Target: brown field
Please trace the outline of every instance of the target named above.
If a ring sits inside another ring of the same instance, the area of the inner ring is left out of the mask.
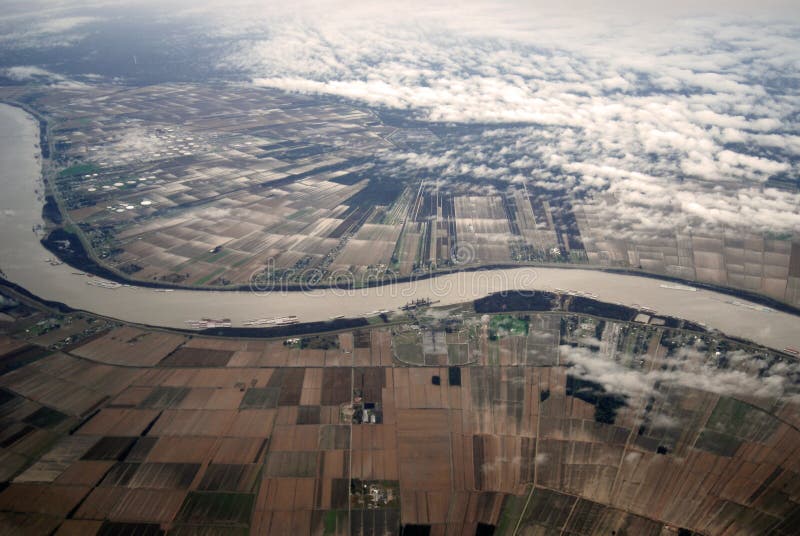
[[[4,335],[0,335],[0,356],[4,356],[26,346],[27,342],[17,339]]]
[[[186,337],[173,334],[157,332],[149,332],[130,327],[123,327],[111,331],[103,337],[96,339],[78,348],[71,350],[74,354],[94,361],[112,364],[147,366],[155,365],[168,354],[184,342]]]
[[[133,369],[123,369],[105,365],[96,365],[61,354],[55,354],[9,373],[0,378],[0,385],[40,403],[54,408],[71,415],[82,415],[96,407],[101,402],[121,391],[140,375],[141,371]]]
[[[160,362],[161,366],[168,367],[218,367],[225,366],[228,362],[233,354],[233,352],[225,350],[205,349],[182,347],[171,353]]]
[[[400,524],[429,525],[433,534],[475,534],[480,523],[511,533],[519,521],[521,534],[551,534],[568,527],[574,535],[610,533],[667,534],[665,526],[686,527],[704,534],[758,533],[764,525],[788,527],[800,473],[797,403],[746,393],[732,397],[697,390],[665,388],[656,398],[633,394],[614,410],[611,423],[597,419],[598,404],[570,390],[570,369],[561,364],[564,344],[596,332],[596,324],[584,318],[562,328],[562,315],[529,315],[527,333],[502,334],[490,340],[477,321],[446,333],[442,326],[424,327],[435,341],[419,336],[419,358],[425,345],[445,348],[445,364],[410,367],[392,359],[404,328],[380,327],[335,335],[339,347],[326,350],[285,346],[281,341],[239,341],[181,337],[121,327],[79,348],[82,359],[57,352],[2,376],[0,384],[11,398],[0,404],[0,415],[9,425],[0,434],[0,467],[9,483],[0,493],[0,530],[27,524],[33,533],[95,534],[103,522],[121,530],[146,522],[186,533],[240,530],[244,533],[347,534],[398,533]],[[596,359],[636,344],[640,353],[628,366],[655,367],[668,358],[664,327],[605,322]],[[350,488],[376,484],[397,491],[392,504],[377,508],[360,506]],[[135,350],[114,365],[103,353],[103,339],[116,354],[134,337],[149,357],[133,366]],[[447,365],[451,344],[473,344],[477,359],[466,366]],[[679,419],[683,426],[658,428],[642,420],[643,411]],[[368,410],[376,422],[360,424]]]

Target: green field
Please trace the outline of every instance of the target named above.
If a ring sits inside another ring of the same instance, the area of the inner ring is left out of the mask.
[[[491,318],[490,323],[490,338],[498,338],[504,336],[510,335],[527,336],[529,327],[529,320],[526,318],[519,318],[513,315],[496,315]]]
[[[71,177],[93,173],[99,170],[94,164],[89,163],[85,164],[77,164],[69,167],[59,172],[59,177],[62,178]]]
[[[421,335],[414,331],[409,331],[395,335],[393,342],[395,356],[400,360],[407,363],[420,364],[424,364],[424,358]]]

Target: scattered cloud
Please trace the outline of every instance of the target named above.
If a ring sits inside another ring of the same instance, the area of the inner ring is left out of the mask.
[[[581,203],[632,233],[718,229],[724,227],[787,231],[800,231],[800,197],[794,191],[780,191],[786,203],[778,207],[771,178],[797,175],[800,150],[797,137],[798,73],[800,50],[795,45],[800,26],[789,21],[712,17],[613,22],[593,25],[581,18],[560,18],[553,29],[553,20],[521,17],[511,23],[505,12],[489,16],[479,28],[475,22],[476,4],[464,15],[438,19],[439,12],[422,9],[414,16],[405,12],[388,22],[384,17],[320,20],[314,17],[264,21],[266,33],[240,42],[222,61],[252,75],[255,85],[289,91],[333,95],[373,105],[406,110],[422,121],[496,126],[484,134],[447,139],[450,150],[438,148],[388,156],[412,169],[435,171],[440,179],[454,183],[484,179],[580,194]]]
[[[87,87],[83,84],[66,77],[40,67],[28,65],[23,65],[1,69],[0,73],[10,79],[19,82],[31,82],[42,83],[63,88],[67,88],[78,89]]]
[[[7,49],[27,49],[66,47],[74,44],[84,39],[90,30],[91,25],[99,23],[104,18],[93,16],[80,16],[72,15],[70,10],[52,8],[39,11],[26,12],[0,17],[0,46]]]
[[[781,361],[771,362],[740,351],[731,352],[727,357],[729,365],[724,368],[717,366],[708,359],[705,352],[691,347],[682,348],[673,356],[647,371],[627,367],[614,360],[608,359],[587,348],[562,345],[560,349],[563,359],[572,366],[571,373],[600,384],[610,392],[636,397],[656,396],[658,389],[666,385],[679,386],[729,396],[757,397],[767,399],[796,398],[796,380],[800,372],[800,365]],[[669,417],[664,416],[664,421],[652,424],[662,427],[670,427]]]
[[[800,232],[800,193],[786,185],[800,172],[800,74],[800,7],[785,1],[624,2],[602,3],[579,0],[558,4],[534,1],[387,4],[382,2],[301,1],[290,6],[249,0],[164,3],[138,0],[119,4],[158,19],[181,23],[182,28],[216,47],[214,57],[220,71],[241,73],[258,86],[296,92],[337,96],[372,106],[403,110],[424,123],[468,125],[427,146],[378,153],[401,173],[435,177],[436,186],[482,194],[502,188],[529,188],[569,196],[592,226],[614,235],[648,237],[678,232],[717,230]],[[21,13],[0,17],[0,23],[7,31],[0,43],[5,47],[69,45],[111,13],[101,2],[89,10],[69,1],[36,4],[40,12],[18,6]]]
[[[3,70],[3,74],[9,78],[16,81],[25,81],[40,78],[60,78],[60,76],[45,69],[35,66],[15,66]]]

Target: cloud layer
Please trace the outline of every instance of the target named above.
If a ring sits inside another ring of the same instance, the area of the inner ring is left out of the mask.
[[[796,190],[800,152],[800,9],[791,2],[627,2],[603,3],[579,1],[553,6],[543,2],[465,2],[444,4],[323,1],[284,5],[240,0],[232,2],[130,2],[122,5],[160,20],[172,21],[213,49],[219,71],[241,73],[257,85],[291,91],[338,96],[369,105],[404,110],[423,123],[483,125],[472,130],[456,129],[440,143],[381,156],[407,175],[428,174],[444,185],[481,192],[505,185],[563,192],[590,214],[601,214],[606,231],[639,235],[728,228],[743,231],[800,232],[800,196]],[[99,3],[92,11],[69,9],[70,2],[45,3],[38,18],[32,11],[0,20],[13,31],[3,44],[71,42],[97,23],[97,15],[109,15]]]
[[[631,232],[730,227],[766,231],[800,231],[800,196],[785,181],[797,177],[800,142],[797,119],[800,49],[796,46],[799,27],[789,22],[716,18],[662,19],[593,25],[582,19],[532,19],[511,23],[496,17],[479,27],[469,14],[438,20],[435,13],[386,22],[383,18],[325,21],[311,19],[271,21],[266,36],[240,41],[224,62],[251,74],[256,85],[293,91],[335,95],[369,104],[407,110],[425,122],[495,125],[495,130],[448,141],[454,145],[393,158],[452,179],[469,175],[587,194],[585,201]]]
[[[800,374],[800,366],[782,361],[771,361],[740,351],[731,352],[727,357],[729,365],[724,368],[719,367],[705,352],[692,347],[684,347],[675,355],[647,371],[638,370],[604,357],[588,348],[564,345],[560,347],[561,355],[565,362],[572,365],[571,372],[579,377],[601,384],[609,392],[635,397],[659,396],[658,392],[666,387],[675,386],[715,393],[722,396],[753,397],[769,400],[800,400],[797,390],[797,381]]]

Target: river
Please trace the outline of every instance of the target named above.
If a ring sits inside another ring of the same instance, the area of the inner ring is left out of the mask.
[[[335,316],[362,316],[373,311],[396,309],[412,299],[429,298],[445,305],[469,301],[497,291],[518,289],[533,290],[567,289],[595,294],[602,301],[645,305],[663,314],[700,322],[734,336],[742,337],[778,349],[800,346],[800,317],[775,311],[718,293],[704,290],[694,292],[662,288],[663,282],[645,277],[578,269],[524,268],[450,274],[428,279],[359,290],[318,290],[306,292],[220,292],[181,290],[161,292],[141,287],[104,288],[87,285],[87,276],[75,275],[75,270],[66,264],[53,266],[44,261],[53,256],[40,243],[32,228],[41,222],[42,201],[35,192],[43,192],[40,155],[36,147],[39,137],[36,119],[18,108],[0,103],[0,267],[8,279],[42,298],[64,303],[72,307],[127,321],[167,327],[185,327],[185,321],[202,317],[230,318],[236,327],[250,319],[294,315],[301,321],[320,321]]]

